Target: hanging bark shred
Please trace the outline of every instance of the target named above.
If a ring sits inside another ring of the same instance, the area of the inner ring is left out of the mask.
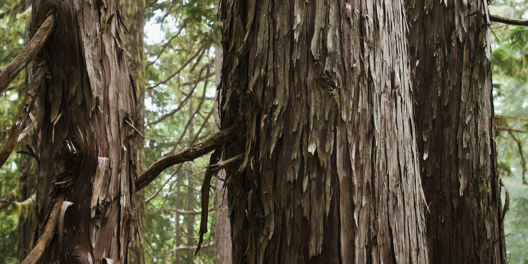
[[[54,15],[49,15],[42,23],[38,30],[33,37],[26,47],[25,46],[10,64],[3,68],[0,74],[0,96],[4,93],[8,86],[15,78],[22,69],[24,69],[29,62],[36,57],[52,33],[54,28],[56,19]]]
[[[424,1],[406,0],[408,10],[410,63],[413,75],[413,85],[416,99],[415,116],[417,138],[422,174],[423,187],[430,211],[426,216],[428,243],[432,263],[506,263],[504,232],[501,216],[499,177],[497,171],[495,141],[490,52],[490,34],[487,5],[487,1],[475,0]]]
[[[226,159],[243,154],[244,160],[240,167],[226,169],[233,243],[233,263],[428,263],[425,231],[424,204],[415,139],[410,73],[407,60],[406,22],[403,1],[379,0],[327,1],[223,0],[221,4],[224,56],[221,89],[221,119],[223,128],[235,125],[241,139],[225,146],[222,158]]]

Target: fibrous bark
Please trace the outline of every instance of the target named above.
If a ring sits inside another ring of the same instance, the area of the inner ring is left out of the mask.
[[[236,125],[240,140],[225,146],[224,159],[244,154],[244,161],[240,167],[228,169],[226,184],[229,190],[234,263],[428,263],[425,239],[424,203],[419,172],[414,128],[410,73],[407,60],[406,25],[403,2],[388,0],[327,1],[323,0],[281,2],[272,0],[260,1],[224,0],[221,4],[223,24],[223,44],[224,58],[221,89],[222,128]]]
[[[416,103],[415,112],[416,128],[424,191],[430,212],[426,214],[428,241],[432,263],[505,263],[504,234],[501,217],[499,176],[497,172],[496,161],[491,72],[490,55],[490,37],[487,2],[478,0],[420,1],[406,0],[410,25],[409,44]]]
[[[134,182],[136,175],[136,130],[128,123],[137,124],[136,99],[125,59],[126,55],[122,43],[123,29],[117,1],[105,0],[36,1],[32,5],[33,10],[31,29],[35,29],[45,18],[47,12],[54,12],[57,22],[57,28],[44,47],[48,60],[48,80],[38,93],[37,130],[40,135],[37,204],[38,221],[42,223],[46,218],[55,196],[64,195],[66,201],[72,204],[61,212],[61,224],[41,259],[40,263],[100,263],[104,262],[126,263],[131,215],[131,197],[135,193]],[[37,237],[42,233],[38,230]]]

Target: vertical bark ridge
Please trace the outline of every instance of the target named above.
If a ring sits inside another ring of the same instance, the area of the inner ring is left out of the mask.
[[[224,36],[223,43],[224,59],[221,88],[222,128],[237,124],[241,141],[225,147],[225,159],[244,152],[245,159],[240,169],[230,169],[226,183],[229,189],[234,263],[427,263],[423,201],[415,137],[409,67],[407,61],[406,23],[402,1],[298,1],[291,2],[226,0],[221,2]]]
[[[51,205],[52,197],[62,193],[66,193],[66,200],[74,203],[64,212],[62,245],[55,237],[41,262],[46,263],[101,263],[104,258],[126,264],[128,246],[131,205],[131,197],[134,193],[134,180],[136,176],[136,131],[125,122],[126,117],[136,122],[136,100],[126,63],[122,41],[123,31],[117,1],[109,0],[70,0],[66,1],[33,1],[32,28],[36,28],[48,12],[55,12],[58,20],[56,31],[45,46],[45,51],[49,58],[49,80],[40,94],[37,130],[40,134],[40,163],[38,176],[37,205],[39,222],[43,222]]]
[[[505,250],[503,229],[500,220],[500,191],[499,180],[496,168],[496,152],[493,144],[494,132],[490,54],[490,35],[486,1],[471,0],[427,1],[406,0],[410,26],[409,39],[411,63],[416,102],[415,116],[424,190],[431,213],[427,215],[428,240],[432,263],[505,263]]]

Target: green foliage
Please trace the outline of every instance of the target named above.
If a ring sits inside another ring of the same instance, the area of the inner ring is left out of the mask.
[[[528,160],[527,152],[528,146],[528,108],[528,32],[527,28],[493,23],[492,28],[496,38],[492,55],[494,96],[495,111],[497,116],[496,124],[499,129],[496,139],[498,155],[498,167],[500,174],[503,178],[510,194],[510,209],[505,218],[505,226],[507,251],[511,259],[510,263],[528,263],[528,196],[526,196],[528,186],[522,184],[522,177],[524,160]],[[490,13],[497,15],[515,19],[527,19],[528,1],[504,0],[502,1],[494,1],[494,6],[490,7]],[[516,132],[507,132],[506,128],[516,129]],[[522,153],[518,145],[518,141],[522,148]],[[505,201],[505,195],[503,191],[503,201]]]

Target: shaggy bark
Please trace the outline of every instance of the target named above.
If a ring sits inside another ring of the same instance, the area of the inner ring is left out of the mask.
[[[223,24],[223,44],[224,58],[221,89],[222,129],[236,125],[240,140],[225,146],[224,160],[244,153],[244,163],[227,171],[233,245],[233,263],[428,263],[425,236],[424,203],[418,165],[414,126],[403,2],[390,0],[312,1],[297,0],[292,2],[225,0],[221,4]]]
[[[144,47],[144,9],[143,0],[128,0],[121,2],[124,23],[128,30],[128,34],[125,34],[124,41],[124,46],[130,56],[131,57],[127,57],[128,67],[137,97],[136,109],[137,123],[133,125],[144,135],[145,106],[144,105],[145,96]],[[144,237],[145,219],[146,215],[144,190],[141,190],[133,195],[132,200],[131,222],[130,231],[129,254],[128,259],[129,263],[134,263],[141,264],[145,263],[145,241]],[[136,137],[137,143],[137,153],[136,162],[138,171],[143,171],[145,167],[144,142],[144,137]]]
[[[48,64],[49,78],[38,94],[37,130],[40,135],[37,199],[37,212],[39,224],[46,219],[54,197],[62,194],[72,205],[62,209],[58,229],[41,259],[40,263],[100,263],[105,262],[126,263],[132,206],[131,196],[135,193],[134,180],[136,175],[137,133],[126,121],[136,124],[136,99],[125,59],[122,41],[123,31],[117,1],[105,0],[38,1],[34,0],[31,29],[35,29],[44,20],[47,11],[55,13],[58,26],[44,48],[49,60]],[[39,229],[37,237],[42,233]]]
[[[426,214],[428,241],[432,263],[506,263],[503,224],[500,219],[501,214],[499,177],[497,173],[492,95],[490,52],[490,35],[487,2],[478,0],[461,1],[457,0],[442,1],[423,1],[407,0],[408,16],[410,23],[409,45],[416,101],[415,117],[423,186],[430,213]]]

